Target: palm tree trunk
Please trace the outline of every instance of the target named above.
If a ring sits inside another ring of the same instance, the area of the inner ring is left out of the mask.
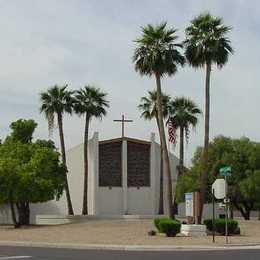
[[[179,160],[178,173],[177,171],[178,176],[177,177],[181,176],[183,174],[184,164],[184,131],[183,127],[180,127],[180,149]],[[175,209],[175,212],[178,206],[177,201],[175,196],[173,204],[174,211]]]
[[[200,179],[200,210],[199,223],[201,223],[202,216],[203,212],[203,208],[205,200],[206,194],[208,175],[208,157],[209,137],[209,130],[210,110],[210,84],[211,64],[207,62],[206,67],[206,72],[205,93],[205,130],[204,141],[203,160],[203,164],[202,173]]]
[[[159,74],[155,73],[157,89],[157,107],[158,113],[159,129],[161,144],[163,151],[163,165],[164,165],[167,178],[167,201],[168,213],[170,218],[174,218],[173,198],[172,183],[170,164],[169,156],[167,147],[165,133],[163,119],[162,105],[161,90],[161,78]]]
[[[180,151],[179,151],[180,153],[179,158],[180,156],[179,161],[179,176],[183,174],[184,162],[184,128],[182,127],[180,127]]]
[[[160,139],[160,163],[161,161],[160,166],[160,184],[159,201],[159,207],[158,214],[164,214],[164,206],[163,189],[163,151],[161,143],[162,143]],[[156,115],[156,121],[158,129],[159,129],[159,122],[158,115]]]
[[[86,115],[85,122],[85,126],[84,143],[84,188],[83,205],[82,214],[85,215],[89,214],[88,213],[88,143],[89,125],[89,119],[88,115]]]
[[[58,124],[60,140],[61,150],[62,157],[62,161],[67,170],[66,158],[65,147],[64,136],[63,129],[63,125],[62,114],[58,113],[57,115],[58,119]],[[65,190],[67,202],[68,210],[68,214],[70,215],[74,215],[71,199],[70,195],[68,182],[67,175],[66,173],[65,180]]]

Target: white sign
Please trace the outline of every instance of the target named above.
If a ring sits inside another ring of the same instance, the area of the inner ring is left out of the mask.
[[[223,179],[216,179],[212,186],[212,193],[214,188],[214,192],[216,199],[224,199],[226,195],[226,189],[225,180]]]
[[[193,217],[193,193],[185,193],[185,211],[187,218],[188,216]]]

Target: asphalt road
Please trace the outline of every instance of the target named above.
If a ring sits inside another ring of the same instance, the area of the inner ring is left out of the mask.
[[[146,252],[136,251],[132,251],[88,250],[61,249],[47,248],[12,247],[6,246],[0,246],[0,260],[14,259],[45,260],[84,260],[153,260],[171,259],[186,260],[204,260],[208,259],[213,260],[228,260],[232,259],[239,260],[255,260],[260,259],[260,249],[240,250],[206,251],[180,251],[164,252],[166,251],[160,252],[156,251],[152,252],[144,251]]]

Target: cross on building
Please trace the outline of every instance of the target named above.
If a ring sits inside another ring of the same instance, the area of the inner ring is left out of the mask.
[[[121,116],[123,117],[119,120],[112,120],[115,122],[121,122],[122,126],[122,139],[124,137],[125,127],[125,123],[132,122],[133,122],[133,120],[125,119],[124,115]]]

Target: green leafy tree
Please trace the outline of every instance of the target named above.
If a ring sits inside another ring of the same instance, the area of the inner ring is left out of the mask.
[[[71,114],[73,110],[73,104],[74,100],[72,96],[73,92],[67,89],[67,85],[61,86],[55,85],[47,90],[47,91],[40,94],[41,105],[40,109],[41,113],[44,113],[46,118],[48,121],[49,131],[52,132],[54,127],[54,121],[56,116],[57,118],[59,133],[61,150],[62,160],[65,167],[67,170],[66,157],[66,153],[64,137],[63,124],[63,116],[65,112]],[[65,181],[66,179],[65,188],[66,196],[67,200],[68,212],[69,216],[74,214],[70,195],[68,181],[66,175]]]
[[[193,192],[198,190],[199,185],[197,172],[193,170],[193,171],[186,170],[185,172],[186,173],[179,176],[178,179],[176,190],[176,202],[179,203],[185,201],[185,193],[189,192]]]
[[[170,164],[165,134],[163,118],[162,97],[161,82],[161,78],[166,75],[170,76],[176,73],[179,65],[182,66],[186,61],[179,51],[182,46],[176,42],[177,39],[176,30],[171,28],[168,30],[166,22],[155,26],[149,24],[142,28],[142,36],[136,40],[136,47],[133,58],[135,64],[135,68],[141,75],[154,76],[156,81],[157,100],[156,105],[157,105],[159,128],[160,138],[163,151],[163,163],[167,177],[167,192],[168,210],[170,218],[174,218],[173,197],[171,174]]]
[[[16,121],[11,123],[10,127],[12,131],[10,138],[15,141],[19,141],[23,143],[30,143],[32,140],[33,133],[37,126],[37,124],[34,120],[28,119],[30,120],[20,119]]]
[[[210,104],[210,79],[212,67],[215,63],[218,68],[222,68],[228,61],[229,56],[233,51],[228,37],[227,36],[231,29],[230,27],[224,25],[222,18],[214,17],[208,13],[204,13],[192,19],[191,25],[186,28],[185,53],[186,58],[191,67],[200,68],[204,67],[206,72],[205,91],[205,126],[204,147],[203,154],[204,152],[203,163],[204,167],[201,176],[201,182],[200,186],[201,194],[201,205],[200,209],[202,213],[205,198],[207,174],[208,172],[208,157],[209,135]]]
[[[76,113],[81,116],[85,116],[85,121],[84,144],[84,190],[83,203],[82,214],[87,216],[88,212],[88,144],[89,128],[91,119],[96,118],[102,119],[102,117],[106,115],[107,111],[105,110],[109,107],[109,103],[106,98],[107,94],[102,92],[101,90],[92,86],[86,86],[75,93],[75,100],[74,109]]]
[[[42,147],[50,148],[56,150],[55,143],[51,140],[45,140],[40,139],[36,140],[35,144],[36,144]]]
[[[244,200],[243,205],[240,204],[239,201],[233,199],[233,203],[235,203],[236,208],[240,210],[241,214],[243,215],[245,219],[250,219],[250,213],[251,209],[258,209],[259,211],[260,195],[260,170],[256,170],[247,174],[249,175],[243,180],[239,183],[239,188],[242,196]]]
[[[231,177],[228,178],[229,190],[229,196],[231,200],[232,207],[235,207],[245,219],[250,219],[250,212],[258,207],[259,207],[260,171],[260,165],[259,161],[260,155],[260,143],[251,142],[248,138],[243,137],[239,139],[233,139],[228,137],[220,136],[211,141],[209,147],[209,174],[207,180],[206,201],[210,201],[211,186],[215,179],[219,177],[219,171],[222,166],[231,166],[232,170]],[[200,146],[195,153],[192,162],[192,166],[185,180],[185,177],[181,178],[178,187],[178,198],[182,199],[185,192],[196,191],[199,187],[198,181],[201,170],[203,167],[203,150]]]
[[[159,130],[159,121],[157,108],[156,104],[157,100],[157,94],[156,90],[153,91],[148,91],[148,95],[141,98],[141,101],[138,107],[141,112],[141,117],[142,117],[146,120],[152,121],[150,120],[156,119],[156,123]],[[160,179],[160,190],[159,205],[159,209],[158,213],[161,214],[165,213],[164,212],[163,205],[163,153],[162,144],[161,146],[161,152],[160,156],[161,160]],[[169,110],[170,96],[166,95],[162,93],[162,101],[163,119],[167,118],[169,114]]]
[[[180,138],[179,165],[179,172],[180,176],[183,172],[184,166],[184,139],[186,139],[187,143],[189,139],[190,129],[191,127],[195,128],[198,122],[198,117],[201,113],[201,111],[197,105],[191,99],[183,97],[178,97],[171,101],[169,110],[170,116],[169,120],[171,120],[177,129],[179,129],[180,134]]]
[[[59,161],[59,153],[54,149],[30,142],[24,143],[19,140],[14,140],[8,137],[0,147],[0,199],[1,203],[9,203],[10,205],[13,221],[16,227],[23,225],[28,225],[30,222],[30,203],[44,202],[53,199],[57,199],[61,196],[64,186],[65,180],[65,169]]]

